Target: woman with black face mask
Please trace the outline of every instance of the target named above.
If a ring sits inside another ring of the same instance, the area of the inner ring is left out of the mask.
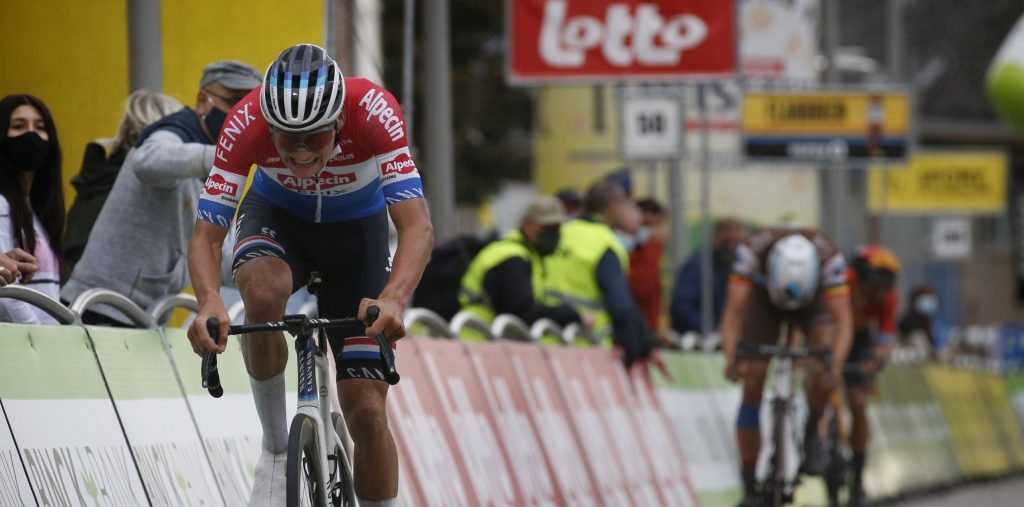
[[[56,128],[49,110],[41,100],[31,95],[22,94],[4,97],[0,102],[0,133],[4,134],[0,142],[0,251],[6,252],[19,249],[35,257],[37,269],[35,273],[20,272],[14,275],[5,267],[0,273],[0,284],[13,283],[24,284],[54,298],[58,299],[63,263],[61,256],[61,233],[64,225],[65,215],[61,171],[62,158]],[[9,299],[0,299],[0,321],[26,323],[57,323],[51,317],[30,305]]]

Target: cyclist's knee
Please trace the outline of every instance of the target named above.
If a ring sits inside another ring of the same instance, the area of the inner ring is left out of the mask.
[[[240,292],[245,303],[247,315],[266,313],[281,313],[291,293],[291,274],[284,262],[279,259],[271,258],[259,258],[248,262],[241,266],[236,274],[236,281]]]

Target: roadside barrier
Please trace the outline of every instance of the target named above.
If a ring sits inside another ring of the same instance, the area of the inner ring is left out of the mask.
[[[405,315],[409,328],[442,338],[406,338],[399,344],[397,362],[404,379],[388,393],[389,418],[400,457],[402,506],[721,506],[733,504],[740,495],[733,430],[740,389],[724,379],[721,354],[668,352],[663,354],[675,379],[669,383],[654,372],[654,386],[639,372],[627,372],[612,352],[598,347],[541,346],[536,343],[580,342],[551,322],[529,328],[509,318],[500,323],[512,338],[473,343],[449,339],[459,331],[429,312],[416,309]],[[127,307],[121,310],[143,329],[0,324],[0,399],[8,431],[0,431],[0,505],[241,505],[248,499],[262,437],[237,339],[231,339],[219,365],[225,396],[213,400],[200,385],[198,365],[183,329],[154,327],[157,320],[175,308],[195,309],[192,297],[174,297],[155,303],[149,312]],[[1024,471],[1024,374],[1010,377],[943,366],[894,363],[880,377],[870,411],[874,434],[865,481],[871,497],[891,497],[970,479]],[[99,291],[63,310],[44,301],[63,323],[79,322],[78,314],[93,304],[124,305],[127,300]],[[797,495],[800,501],[818,501],[820,485],[811,480]],[[285,373],[289,392],[295,392],[294,364]],[[15,290],[18,299],[38,299],[39,295]],[[478,329],[493,335],[495,326]]]

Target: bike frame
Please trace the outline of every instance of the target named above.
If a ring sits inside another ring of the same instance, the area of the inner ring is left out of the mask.
[[[327,340],[322,336],[318,347],[311,333],[295,337],[295,348],[297,356],[298,396],[296,413],[307,415],[316,421],[321,468],[324,472],[324,491],[330,493],[338,474],[329,469],[327,455],[333,451],[329,443],[339,446],[345,446],[333,425],[328,423],[331,419],[331,404],[329,399],[329,363],[326,351]],[[351,464],[338,463],[337,466],[351,466]]]
[[[770,389],[772,404],[772,436],[769,440],[771,446],[770,461],[770,470],[772,474],[763,483],[771,483],[782,488],[775,494],[782,494],[783,498],[792,494],[799,481],[799,473],[791,473],[788,469],[787,452],[792,451],[798,456],[796,429],[794,422],[794,395],[796,387],[795,368],[799,360],[815,357],[830,358],[830,349],[812,349],[791,345],[792,337],[790,322],[786,319],[782,323],[778,342],[782,345],[758,345],[745,352],[741,351],[737,358],[741,356],[768,358],[774,358],[773,377]]]

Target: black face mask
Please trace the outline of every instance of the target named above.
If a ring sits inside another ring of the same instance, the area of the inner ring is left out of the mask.
[[[727,267],[732,265],[734,261],[734,250],[727,247],[719,247],[714,249],[713,250],[713,260],[715,265]]]
[[[542,230],[539,232],[535,247],[538,252],[541,256],[546,256],[552,254],[556,249],[560,240],[560,231],[556,229],[554,230]]]
[[[26,172],[34,171],[44,166],[49,159],[49,142],[45,140],[35,132],[30,132],[14,137],[8,137],[3,139],[0,149],[7,159],[16,167]]]
[[[205,114],[204,122],[215,142],[219,135],[222,127],[227,118],[227,113],[216,107],[212,107],[210,111]]]

